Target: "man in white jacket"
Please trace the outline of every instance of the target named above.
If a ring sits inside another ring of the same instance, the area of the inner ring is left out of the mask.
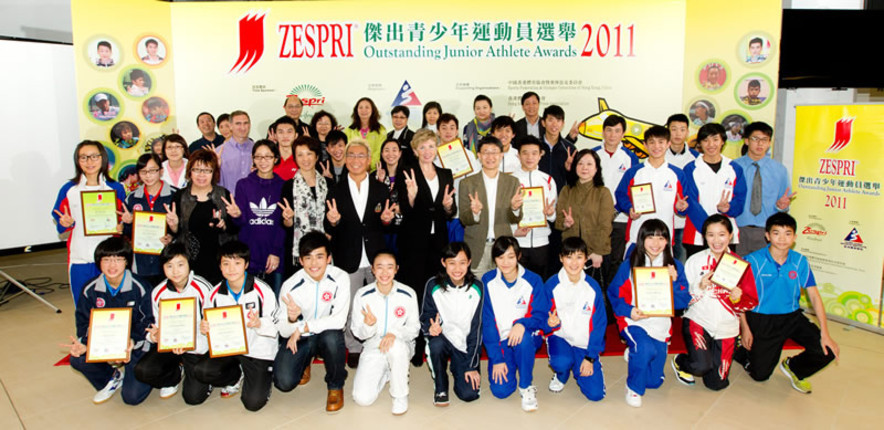
[[[343,408],[343,387],[347,374],[344,367],[346,356],[343,333],[346,322],[350,299],[350,279],[348,274],[341,269],[331,265],[330,244],[324,233],[313,231],[303,236],[299,243],[299,258],[303,268],[281,285],[276,324],[282,339],[274,364],[274,384],[281,391],[288,392],[297,387],[305,370],[316,356],[322,357],[325,365],[328,393],[326,411],[335,412]]]
[[[419,312],[414,289],[393,280],[398,268],[395,256],[391,252],[381,251],[373,258],[372,271],[377,281],[358,290],[353,300],[351,327],[354,336],[365,342],[353,383],[353,399],[358,405],[369,406],[375,402],[386,381],[390,383],[390,394],[393,399],[392,414],[403,415],[408,409],[408,393],[409,363],[414,351],[415,339],[420,329]]]

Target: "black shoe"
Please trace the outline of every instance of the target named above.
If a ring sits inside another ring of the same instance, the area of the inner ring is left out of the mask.
[[[423,351],[420,352],[416,352],[411,359],[411,364],[416,367],[421,367],[424,363]]]
[[[360,353],[349,353],[347,357],[347,366],[352,369],[356,369],[358,366],[360,355]]]
[[[447,407],[450,403],[449,396],[447,392],[440,392],[435,394],[433,404],[438,407]]]
[[[748,372],[749,368],[748,351],[742,347],[738,347],[736,351],[733,356],[733,360],[739,364]]]

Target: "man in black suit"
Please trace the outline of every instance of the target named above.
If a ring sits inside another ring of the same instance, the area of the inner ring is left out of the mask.
[[[331,235],[333,264],[350,274],[351,298],[359,288],[375,280],[371,272],[370,259],[378,252],[385,248],[384,231],[390,224],[394,216],[396,205],[390,205],[388,188],[368,174],[368,166],[371,159],[370,148],[363,139],[353,139],[346,147],[345,153],[347,172],[346,179],[335,184],[327,199],[326,232]],[[349,352],[348,365],[352,368],[356,366],[363,345],[350,333],[348,320],[345,341]]]
[[[523,139],[530,135],[540,139],[544,136],[545,132],[539,113],[540,100],[538,94],[532,91],[528,91],[521,96],[521,104],[525,117],[516,121],[514,130],[515,134],[513,141],[513,146],[518,149]]]
[[[386,137],[387,140],[397,140],[401,153],[400,164],[412,166],[416,160],[411,146],[411,142],[415,133],[408,128],[408,122],[410,111],[408,107],[404,106],[397,106],[392,109],[391,114],[393,130],[388,133]]]

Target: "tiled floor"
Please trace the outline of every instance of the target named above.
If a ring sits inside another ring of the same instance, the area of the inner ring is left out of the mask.
[[[248,428],[368,428],[473,429],[479,426],[493,426],[501,429],[604,428],[698,428],[707,429],[730,428],[760,429],[765,428],[881,428],[884,412],[880,398],[884,392],[884,336],[839,324],[832,324],[832,334],[841,347],[842,359],[813,378],[814,393],[806,396],[793,390],[784,376],[777,371],[767,383],[753,382],[739,366],[732,372],[730,388],[714,393],[700,386],[686,387],[676,382],[667,363],[667,381],[660,389],[648,391],[641,409],[632,409],[623,402],[626,366],[621,356],[602,358],[609,397],[595,404],[584,399],[571,381],[562,393],[554,394],[545,389],[551,373],[544,360],[538,360],[535,370],[540,410],[530,414],[520,411],[518,395],[505,400],[494,399],[486,389],[481,400],[467,405],[453,398],[448,408],[435,408],[431,402],[431,380],[425,367],[412,369],[410,409],[404,417],[390,415],[391,399],[384,393],[373,407],[358,407],[347,396],[345,409],[334,415],[326,414],[322,366],[313,366],[313,381],[288,394],[274,391],[268,405],[256,414],[244,410],[238,398],[223,400],[215,392],[203,406],[186,406],[179,396],[162,401],[155,391],[143,404],[133,407],[124,405],[118,397],[99,407],[91,403],[94,391],[84,378],[69,367],[52,367],[65,354],[59,346],[73,331],[73,309],[68,289],[48,293],[44,297],[65,311],[59,315],[29,297],[23,295],[0,307],[0,383],[0,429],[87,428],[209,428],[213,426]],[[0,258],[0,267],[19,279],[47,276],[62,282],[66,279],[63,250]]]

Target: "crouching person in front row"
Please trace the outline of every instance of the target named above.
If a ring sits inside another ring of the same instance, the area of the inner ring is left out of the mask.
[[[481,317],[483,304],[482,283],[470,272],[471,256],[469,247],[463,242],[450,242],[441,251],[443,270],[436,276],[427,281],[420,319],[422,332],[428,337],[428,346],[429,368],[434,381],[434,406],[444,407],[449,405],[449,381],[447,371],[449,359],[451,363],[451,373],[454,378],[454,393],[462,401],[469,402],[479,398],[480,375],[479,370],[482,341],[481,336]]]
[[[199,327],[205,302],[213,288],[207,281],[190,270],[186,245],[178,241],[166,246],[158,258],[166,278],[153,289],[150,295],[152,312],[146,338],[150,345],[150,349],[135,367],[135,375],[138,380],[160,390],[160,398],[165,399],[173,397],[177,392],[184,376],[184,390],[182,394],[185,402],[193,405],[203,403],[210,393],[210,386],[197,380],[193,372],[197,363],[208,358],[208,349],[207,336],[197,332],[193,349],[188,351],[183,348],[175,348],[170,351],[159,352],[160,317],[162,300],[193,299],[195,304],[195,323]]]
[[[607,325],[604,296],[598,283],[584,272],[584,267],[589,258],[588,246],[580,237],[570,237],[563,240],[559,258],[563,266],[559,273],[549,278],[545,285],[547,299],[551,301],[549,316],[546,323],[552,333],[547,339],[550,367],[555,372],[549,384],[549,390],[555,393],[562,391],[572,373],[580,390],[587,399],[594,401],[602,400],[606,394],[604,376],[599,358],[605,347],[604,335]]]
[[[250,258],[250,252],[247,244],[234,240],[220,246],[219,253],[220,267],[224,280],[213,288],[205,305],[206,309],[230,306],[241,306],[246,328],[247,354],[208,358],[197,364],[194,369],[195,377],[203,383],[221,387],[221,398],[230,398],[241,391],[241,400],[246,409],[253,411],[259,410],[268,402],[271,391],[273,360],[277,350],[277,330],[272,316],[276,308],[276,299],[270,286],[246,272]],[[207,335],[210,330],[210,324],[205,318],[200,323],[200,333]]]
[[[408,411],[408,387],[410,357],[414,355],[415,339],[420,329],[419,314],[415,292],[409,287],[393,280],[399,268],[394,253],[382,250],[373,259],[372,272],[377,281],[358,290],[353,300],[351,326],[352,334],[365,342],[353,383],[353,399],[359,405],[368,406],[374,403],[385,383],[389,381],[393,401],[392,414],[401,415]]]
[[[280,347],[274,363],[274,384],[281,391],[288,392],[307,382],[305,371],[315,357],[319,356],[324,361],[326,373],[325,379],[328,390],[326,410],[334,413],[343,407],[343,388],[347,373],[345,369],[346,351],[343,334],[350,303],[350,279],[348,274],[339,268],[331,265],[330,242],[324,233],[312,231],[303,236],[299,243],[299,258],[302,268],[281,285],[278,313],[276,319],[281,338],[279,342]]]
[[[99,404],[110,400],[117,391],[121,391],[123,400],[126,404],[137,405],[146,399],[152,387],[135,379],[135,368],[144,353],[145,330],[148,326],[150,318],[149,284],[135,275],[128,269],[132,261],[132,250],[128,242],[121,237],[111,237],[99,243],[94,252],[94,259],[100,270],[101,274],[85,284],[76,308],[76,325],[77,337],[71,337],[72,343],[65,346],[70,348],[70,363],[72,368],[82,373],[98,391],[93,398],[94,403]],[[87,363],[87,346],[91,311],[110,308],[131,308],[132,316],[131,321],[128,359],[117,361]]]
[[[507,398],[519,387],[522,409],[527,412],[538,410],[536,388],[533,384],[533,373],[536,353],[544,339],[538,334],[540,330],[546,330],[549,307],[549,301],[546,297],[544,284],[540,276],[519,264],[521,249],[518,241],[513,236],[501,236],[494,241],[491,252],[497,268],[486,273],[482,278],[486,294],[483,309],[483,342],[487,351],[491,393],[498,398]]]

